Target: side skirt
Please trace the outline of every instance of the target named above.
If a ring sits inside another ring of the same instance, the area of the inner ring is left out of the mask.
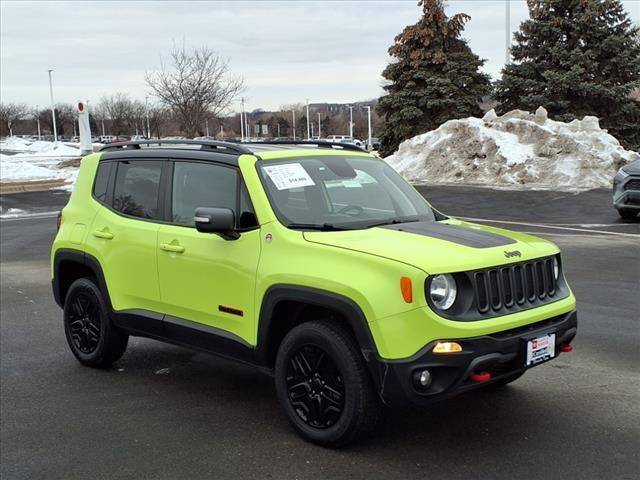
[[[265,373],[272,374],[272,371],[257,361],[254,347],[238,336],[220,329],[206,325],[175,317],[145,310],[126,310],[113,313],[113,321],[115,325],[133,336],[141,336],[219,356],[256,367]]]

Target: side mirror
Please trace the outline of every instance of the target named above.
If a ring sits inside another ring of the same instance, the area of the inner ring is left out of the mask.
[[[200,207],[195,210],[194,222],[197,230],[204,233],[215,233],[219,234],[224,238],[230,240],[236,239],[240,237],[239,233],[235,231],[235,215],[232,209],[224,208],[216,208]]]

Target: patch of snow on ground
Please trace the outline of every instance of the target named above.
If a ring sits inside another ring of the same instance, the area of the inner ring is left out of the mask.
[[[60,143],[56,144],[46,141],[31,141],[16,137],[10,137],[4,141],[0,143],[0,176],[0,182],[25,182],[35,180],[42,180],[63,179],[70,182],[67,187],[71,188],[78,172],[77,166],[61,167],[62,161],[81,157],[80,149]],[[19,152],[14,154],[7,154],[3,152]]]
[[[582,119],[566,123],[548,119],[545,108],[539,108],[534,114],[518,110],[511,111],[499,117],[492,109],[481,119],[473,117],[448,121],[435,130],[414,137],[403,142],[396,153],[384,159],[409,181],[420,183],[459,183],[508,187],[525,185],[542,188],[567,188],[584,189],[610,186],[613,176],[620,167],[640,157],[638,153],[625,150],[614,137],[600,128],[597,117],[586,116]]]

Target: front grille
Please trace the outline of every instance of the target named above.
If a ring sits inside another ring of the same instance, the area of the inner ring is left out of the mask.
[[[640,190],[640,179],[635,179],[635,178],[626,182],[623,188],[625,191],[628,190]]]
[[[554,274],[553,257],[530,261],[493,268],[472,273],[472,280],[475,298],[475,304],[478,312],[483,315],[491,311],[518,310],[531,307],[554,300],[558,287]]]

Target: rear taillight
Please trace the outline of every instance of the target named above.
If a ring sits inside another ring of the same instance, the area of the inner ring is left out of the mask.
[[[59,212],[57,216],[56,225],[57,232],[59,231],[61,226],[62,220],[62,212]]]

